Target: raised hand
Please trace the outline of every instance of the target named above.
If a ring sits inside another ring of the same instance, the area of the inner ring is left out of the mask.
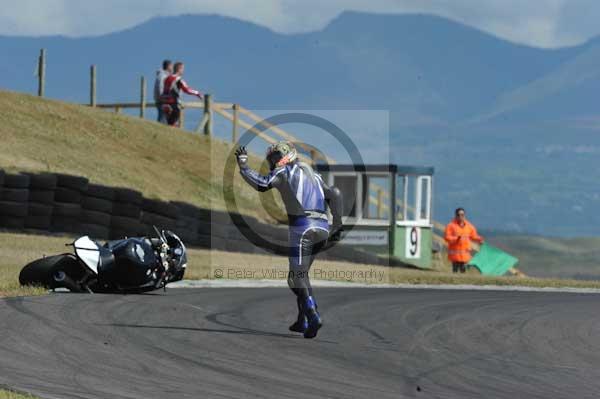
[[[236,155],[237,162],[240,168],[246,167],[248,162],[248,155],[245,146],[240,146],[235,152],[235,157]]]

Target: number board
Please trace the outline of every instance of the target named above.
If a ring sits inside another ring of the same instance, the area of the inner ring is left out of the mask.
[[[421,256],[421,229],[418,227],[408,227],[406,233],[406,245],[405,258],[410,259],[419,259]]]

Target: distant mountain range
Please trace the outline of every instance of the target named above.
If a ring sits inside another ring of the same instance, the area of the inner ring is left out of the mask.
[[[265,108],[390,109],[392,140],[389,150],[394,161],[401,164],[430,164],[436,166],[436,218],[445,221],[457,205],[465,206],[476,224],[485,229],[553,235],[600,235],[600,89],[600,40],[595,39],[579,46],[552,50],[517,45],[443,18],[423,15],[379,15],[345,12],[320,32],[284,36],[253,24],[218,16],[186,16],[154,19],[132,29],[103,36],[75,39],[60,37],[28,38],[0,36],[0,50],[4,60],[0,65],[0,88],[35,93],[36,83],[34,73],[39,48],[48,48],[47,96],[77,102],[88,102],[89,64],[99,64],[99,101],[134,100],[139,90],[139,76],[152,77],[163,56],[186,60],[188,80],[217,95],[219,100],[240,102],[248,107]],[[381,151],[388,151],[388,143],[381,143]]]

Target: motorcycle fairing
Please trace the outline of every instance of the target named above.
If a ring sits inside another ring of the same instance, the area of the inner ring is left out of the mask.
[[[88,236],[83,236],[78,239],[74,242],[74,246],[75,252],[78,258],[93,272],[97,275],[98,273],[98,268],[100,257],[100,249],[98,245]]]
[[[104,281],[109,281],[123,287],[139,287],[143,286],[153,279],[152,271],[156,264],[156,257],[152,245],[148,239],[132,237],[124,240],[112,241],[105,245],[106,249],[112,253],[113,261],[100,267],[100,278]]]

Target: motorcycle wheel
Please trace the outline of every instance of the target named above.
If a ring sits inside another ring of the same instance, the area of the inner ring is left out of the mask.
[[[84,272],[81,266],[73,255],[69,254],[64,254],[39,259],[28,264],[21,270],[19,277],[19,281],[21,285],[26,285],[41,286],[49,289],[60,288],[66,288],[73,292],[85,292],[82,286],[74,282],[83,277]]]

